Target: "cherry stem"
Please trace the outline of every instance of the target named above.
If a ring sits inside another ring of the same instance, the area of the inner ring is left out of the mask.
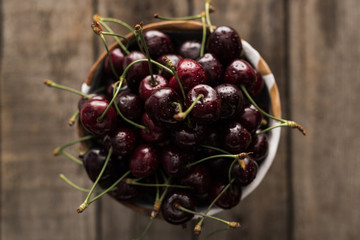
[[[210,4],[211,0],[206,0],[205,3],[205,12],[206,22],[209,27],[209,30],[211,34],[214,30],[213,30],[210,18]]]
[[[200,159],[200,160],[187,164],[186,167],[189,168],[193,166],[201,163],[211,159],[220,158],[224,158],[222,157],[229,158],[238,158],[238,154],[220,154],[218,155],[214,155]]]
[[[128,55],[130,52],[129,51],[122,42],[117,36],[114,36],[115,41],[116,41],[125,54],[126,55]],[[110,33],[114,33],[114,32],[105,22],[100,20],[99,23],[107,29]],[[127,38],[124,39],[128,40]]]
[[[91,195],[94,191],[106,168],[110,159],[111,155],[113,150],[111,146],[110,148],[104,164],[98,176],[88,194],[83,203],[77,208],[77,212],[80,213],[84,211],[87,207],[89,204],[89,200]]]
[[[157,196],[156,200],[154,204],[153,211],[151,213],[150,218],[153,219],[158,215],[159,210],[161,207],[162,202],[166,195],[170,186],[171,186],[171,177],[169,178],[164,177],[164,183],[168,185],[169,186],[165,186],[165,189],[159,199],[157,194]],[[157,191],[159,191],[159,189],[157,186]],[[157,182],[158,184],[158,181]]]
[[[232,154],[224,150],[213,146],[205,145],[200,145],[201,147],[217,151],[221,152],[225,154]]]
[[[80,91],[63,85],[56,83],[51,80],[44,80],[44,83],[46,86],[55,88],[67,91],[74,93],[90,100],[91,96]]]
[[[156,82],[153,75],[153,71],[152,67],[150,54],[145,40],[144,37],[143,33],[143,29],[142,24],[137,24],[135,27],[135,31],[140,40],[145,51],[146,56],[148,60],[149,71],[151,78],[151,84],[152,86],[156,86]]]
[[[204,11],[201,15],[202,27],[202,39],[200,53],[200,57],[202,57],[204,55],[206,39],[206,35],[207,31],[206,26],[206,14]]]
[[[61,153],[63,155],[74,161],[74,162],[78,164],[83,165],[83,162],[79,159],[75,157],[66,151],[64,150],[62,150]]]
[[[69,118],[68,123],[69,126],[73,126],[75,123],[77,118],[78,118],[80,111],[78,110]]]
[[[174,117],[177,121],[181,121],[185,119],[194,107],[199,100],[205,97],[204,96],[203,94],[199,94],[194,101],[185,112],[182,112],[182,111],[174,115]]]
[[[64,174],[61,174],[59,175],[62,180],[63,180],[68,184],[77,190],[79,190],[79,191],[88,193],[91,190],[89,189],[83,188],[77,185],[68,179]]]
[[[166,64],[172,71],[172,73],[175,77],[180,88],[180,90],[182,94],[184,101],[186,98],[186,96],[181,82],[175,69],[175,67],[171,61],[167,58],[165,57],[164,59],[166,63]]]
[[[228,189],[235,180],[236,179],[231,179],[231,180],[218,195],[209,205],[206,211],[205,210],[205,214],[207,214],[213,206],[218,200]],[[201,226],[204,220],[204,217],[202,217],[195,227],[194,230],[196,235],[199,236],[199,235],[201,231]],[[236,222],[231,222],[231,225],[229,224],[230,227],[240,227],[240,224]]]
[[[245,170],[245,160],[244,162],[243,158],[239,158],[241,157],[234,159],[231,164],[228,171],[228,178],[229,182],[230,182],[232,178],[231,177],[231,172],[234,165],[234,164],[239,163],[243,170]]]
[[[165,182],[164,184],[156,183],[143,183],[139,182],[135,179],[132,179],[129,178],[125,179],[125,181],[128,185],[129,184],[141,186],[148,187],[167,187],[182,188],[189,189],[192,187],[180,185],[167,184]]]
[[[117,79],[119,78],[119,76],[116,71],[114,67],[110,52],[108,46],[107,42],[102,32],[100,32],[99,35],[101,39],[102,40],[106,50],[109,61],[111,68],[112,72]]]
[[[179,21],[186,20],[184,21],[189,20],[194,20],[201,19],[202,15],[200,14],[191,16],[181,17],[168,17],[160,16],[159,13],[155,13],[153,17],[161,20],[170,21],[175,21],[177,20]]]
[[[73,140],[65,144],[58,147],[53,150],[53,155],[56,156],[62,153],[63,150],[68,147],[75,144],[80,142],[89,140],[94,138],[96,137],[92,135],[89,135],[82,137],[78,139]]]
[[[123,35],[112,32],[108,31],[110,32],[103,32],[101,33],[105,36],[113,36],[115,39],[115,37],[119,38],[123,38],[127,43],[128,45],[128,39]]]
[[[155,219],[156,218],[151,218],[145,229],[141,235],[137,238],[135,239],[138,240],[142,240],[146,235]]]
[[[196,212],[186,208],[182,207],[180,204],[176,203],[175,206],[175,208],[177,208],[182,211],[192,214],[201,216],[205,218],[209,218],[226,224],[229,225],[230,225],[230,222],[223,219],[222,219],[209,215],[199,212]]]
[[[250,102],[264,115],[274,120],[275,120],[285,124],[280,126],[292,127],[290,128],[296,128],[304,135],[306,135],[306,131],[304,127],[293,121],[281,119],[282,118],[278,118],[270,114],[269,114],[260,108],[252,98],[246,89],[245,86],[241,85],[241,89]]]

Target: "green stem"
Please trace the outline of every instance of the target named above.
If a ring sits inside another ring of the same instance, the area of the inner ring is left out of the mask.
[[[179,121],[180,121],[184,120],[195,106],[198,101],[203,98],[204,98],[204,95],[203,94],[199,94],[192,104],[187,109],[185,112],[180,112],[174,115],[174,118]]]
[[[106,50],[109,61],[111,68],[112,71],[114,75],[118,80],[119,76],[116,71],[114,67],[110,52],[108,46],[107,42],[102,32],[100,32],[99,35],[101,39],[102,40]]]
[[[205,23],[206,19],[205,18],[206,14],[204,13],[200,14],[202,15],[201,19],[202,23],[202,39],[200,53],[200,57],[202,57],[203,56],[205,51],[206,35],[207,32],[206,27],[206,21]]]
[[[304,127],[294,121],[286,120],[279,118],[276,117],[270,114],[269,114],[260,108],[252,98],[246,89],[244,85],[242,85],[240,86],[242,91],[250,102],[265,116],[267,116],[267,117],[285,124],[281,126],[285,126],[293,128],[297,128],[303,135],[306,135],[306,131]]]
[[[89,95],[85,94],[78,90],[62,85],[54,82],[50,80],[45,80],[44,83],[47,86],[52,87],[63,90],[71,92],[81,96],[85,98],[89,99],[92,97]]]
[[[170,21],[179,21],[194,20],[201,19],[201,14],[191,16],[181,17],[175,18],[177,17],[168,17],[160,16],[157,12],[156,14],[155,12],[154,17],[161,20]]]
[[[205,8],[206,22],[209,28],[210,33],[212,33],[214,31],[212,27],[212,24],[210,18],[210,4],[211,0],[206,0],[205,4]]]
[[[63,155],[74,161],[74,162],[78,164],[83,165],[83,162],[66,151],[64,150],[62,150],[61,153]]]
[[[70,118],[68,121],[68,125],[71,126],[73,126],[75,123],[77,118],[78,118],[80,112],[78,109]]]
[[[91,190],[89,189],[83,188],[77,185],[71,181],[66,177],[64,176],[66,175],[61,174],[59,175],[62,180],[63,180],[72,187],[76,189],[77,190],[88,193]]]
[[[149,183],[145,183],[137,182],[136,180],[132,179],[126,179],[126,183],[128,184],[141,186],[148,187],[165,187],[182,188],[187,189],[192,188],[189,186],[177,185],[169,184],[165,184]]]
[[[182,211],[192,214],[201,216],[205,218],[209,218],[226,224],[229,225],[230,222],[213,216],[198,212],[193,211],[189,209],[185,208],[180,205],[176,205],[175,207]]]
[[[130,31],[135,35],[135,32],[133,28],[125,22],[118,19],[110,18],[102,18],[101,16],[100,22],[102,23],[107,22],[111,22],[119,24],[124,27],[128,29]]]
[[[129,51],[122,42],[117,36],[114,36],[115,41],[116,41],[125,54],[126,55],[128,55],[130,52]],[[100,20],[100,24],[106,28],[110,33],[114,33],[114,32],[105,22]],[[125,39],[127,39],[126,37]]]
[[[90,201],[89,200],[96,187],[104,172],[107,166],[111,156],[113,150],[111,146],[110,148],[107,157],[103,166],[98,176],[88,194],[83,203],[78,207],[77,212],[80,213],[84,211],[90,203]]]
[[[238,158],[238,155],[230,154],[218,154],[220,155],[215,155],[203,158],[197,161],[187,164],[186,167],[189,168],[194,165],[199,164],[205,161],[216,158],[223,158],[221,157],[230,158]]]
[[[272,130],[273,129],[280,127],[287,127],[290,125],[287,123],[283,123],[273,126],[267,128],[263,130],[256,133],[256,135],[261,135],[259,134],[265,133]]]
[[[62,150],[70,146],[80,142],[90,140],[96,137],[92,135],[88,135],[83,137],[82,137],[78,139],[73,140],[65,144],[60,146],[55,149],[54,148],[53,155],[55,155],[55,156],[60,154]]]
[[[145,229],[141,235],[137,238],[135,239],[138,240],[142,240],[146,235],[155,219],[156,218],[151,218]]]

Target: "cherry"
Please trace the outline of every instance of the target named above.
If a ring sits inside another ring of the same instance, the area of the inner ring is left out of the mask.
[[[200,84],[206,84],[207,82],[207,78],[206,73],[203,67],[198,63],[194,60],[186,58],[185,58],[181,60],[180,60],[177,66],[177,68],[176,72],[179,78],[185,92],[186,93],[192,88],[197,85]]]
[[[193,166],[186,175],[179,179],[179,184],[192,187],[191,191],[195,192],[193,193],[200,196],[208,193],[209,187],[210,189],[211,179],[211,175],[209,169],[203,165],[199,164],[198,164],[194,166]]]
[[[123,92],[118,95],[116,99],[116,103],[118,106],[121,113],[127,118],[131,120],[136,120],[140,118],[143,112],[143,101],[140,99],[139,95],[129,92]]]
[[[153,74],[153,79],[150,74],[143,79],[142,79],[139,86],[139,95],[141,99],[145,101],[155,90],[168,86],[168,81],[162,76],[161,75]]]
[[[165,87],[160,89],[155,90],[151,96],[145,101],[145,110],[148,115],[152,121],[156,124],[160,126],[164,125],[166,127],[173,127],[179,124],[179,122],[173,116],[179,112],[179,106],[175,103],[181,103],[181,99],[177,93],[173,89],[168,87]]]
[[[194,197],[189,192],[183,191],[175,191],[168,194],[167,195],[163,201],[162,210],[162,215],[166,221],[170,223],[175,225],[184,223],[188,221],[193,218],[194,215],[190,213],[180,210],[179,207],[180,206],[190,210],[194,211],[196,203]]]
[[[144,144],[140,144],[142,145],[137,146],[129,160],[129,167],[132,174],[136,177],[146,177],[151,175],[155,172],[157,168],[159,163],[159,159],[157,151],[152,145]]]
[[[204,55],[196,60],[204,69],[206,73],[207,77],[207,83],[211,86],[215,86],[219,84],[222,81],[223,77],[223,67],[219,60],[216,58],[214,54],[210,53],[205,53]]]
[[[188,108],[194,103],[193,107],[190,112],[191,117],[198,123],[203,124],[208,124],[216,121],[219,119],[221,111],[221,98],[217,93],[211,86],[204,84],[199,84],[195,86],[188,92],[186,100],[186,105]],[[201,95],[202,96],[199,100],[198,97]]]
[[[237,118],[238,118],[238,120],[242,125],[244,127],[251,133],[255,133],[256,130],[261,126],[263,118],[263,116],[259,110],[254,106],[251,104],[247,104],[242,110],[239,114]]]
[[[229,119],[236,115],[243,107],[245,100],[243,95],[240,89],[235,85],[228,83],[224,83],[215,87],[215,91],[217,92],[221,99],[221,111],[220,118],[223,119]]]
[[[120,48],[116,48],[111,51],[110,52],[111,59],[113,64],[113,66],[116,72],[119,76],[122,74],[123,70],[123,64],[125,56],[124,55]],[[104,69],[105,73],[109,74],[113,74],[111,66],[108,55],[104,60]]]
[[[202,142],[203,138],[204,140],[206,130],[205,130],[204,126],[198,124],[194,126],[189,126],[186,124],[182,124],[182,125],[172,131],[172,135],[175,145],[179,147],[180,148],[189,150],[195,147]]]
[[[174,50],[173,44],[170,38],[164,33],[160,31],[156,30],[149,30],[144,33],[144,38],[151,57],[151,58],[156,59],[162,55],[172,53]]]
[[[260,133],[262,134],[255,135],[248,149],[249,152],[252,152],[252,155],[251,155],[257,163],[261,163],[267,156],[269,151],[269,143],[268,136],[264,133]]]
[[[252,138],[250,132],[242,126],[239,122],[233,121],[226,125],[223,135],[223,141],[224,147],[228,150],[233,153],[240,153],[247,149],[247,148],[250,144],[252,140]]]
[[[106,96],[110,99],[114,98],[113,97],[115,85],[115,82],[114,82],[110,84],[109,84],[106,90]],[[120,89],[118,94],[125,92],[130,92],[130,88],[129,90],[128,85],[123,83],[121,86],[121,89]]]
[[[262,75],[258,72],[256,72],[256,80],[254,84],[251,88],[248,89],[249,94],[253,97],[257,97],[261,92],[263,89],[265,84]]]
[[[81,97],[78,103],[78,109],[80,110],[83,104],[84,103],[90,99],[94,99],[103,100],[109,101],[109,97],[108,99],[107,95],[101,94],[89,94],[88,96],[91,98]]]
[[[187,164],[194,161],[194,156],[190,153],[187,151],[180,150],[179,148],[170,145],[166,147],[162,150],[160,158],[161,160],[161,164],[164,171],[168,176],[176,178],[180,178],[184,176],[187,172],[188,171]]]
[[[135,185],[127,184],[126,182],[122,181],[115,187],[115,189],[114,190],[110,192],[110,195],[119,201],[126,201],[133,200],[138,197],[141,196],[142,191],[141,187]]]
[[[149,75],[149,67],[148,62],[138,62],[131,66],[129,70],[127,72],[126,77],[127,83],[129,87],[132,91],[136,93],[138,91],[139,85],[141,80],[148,75]],[[125,56],[123,65],[124,69],[130,64],[135,61],[138,60],[143,59],[147,59],[145,55],[142,53],[138,51],[132,51],[131,53],[126,56]]]
[[[113,153],[114,155],[125,156],[132,154],[138,142],[138,138],[136,132],[131,128],[120,127],[115,131],[113,131],[109,134],[105,135],[103,142],[104,148],[108,150],[111,146],[113,149]]]
[[[237,205],[240,201],[242,193],[242,191],[240,187],[239,187],[235,184],[231,184],[225,191],[218,199],[215,203],[218,207],[225,209],[230,209]],[[216,179],[212,184],[210,189],[209,192],[209,196],[212,201],[214,201],[222,192],[228,184],[228,183],[223,180],[219,179]]]
[[[255,178],[258,170],[258,166],[257,162],[251,157],[249,156],[242,159],[243,163],[236,162],[236,163],[232,165],[231,174],[231,176],[235,178],[237,182],[238,183],[242,186],[244,186],[249,185]]]
[[[240,57],[242,50],[242,44],[239,36],[237,32],[233,28],[226,26],[218,26],[213,33],[211,33],[207,41],[207,51],[214,54],[224,65],[226,65],[235,59]]]
[[[177,67],[176,66],[178,65],[179,61],[183,59],[180,55],[172,54],[165,54],[158,58],[157,61],[161,64],[167,66],[167,61],[170,61],[174,67],[176,72]],[[173,75],[167,71],[166,71],[161,68],[159,68],[158,71],[160,75],[164,77],[168,80],[173,77]]]
[[[167,130],[155,124],[149,117],[146,113],[143,113],[142,116],[142,123],[145,127],[145,129],[141,129],[140,132],[140,134],[143,140],[149,143],[159,143],[165,141],[168,135]]]
[[[80,114],[80,120],[84,128],[88,131],[95,135],[104,135],[110,132],[116,128],[117,118],[116,109],[111,105],[108,109],[109,103],[107,100],[95,99],[90,99],[86,101],[81,105]],[[103,118],[104,119],[99,119],[107,108],[108,108],[106,113]]]
[[[186,41],[181,44],[178,50],[178,54],[184,58],[187,58],[195,60],[196,59],[200,57],[201,44],[199,41],[193,40],[188,40],[190,41]]]
[[[244,60],[240,59],[235,59],[226,67],[225,72],[224,80],[225,82],[234,84],[238,86],[239,88],[242,84],[243,85],[248,89],[253,87],[256,81],[256,73],[255,71],[249,63]]]

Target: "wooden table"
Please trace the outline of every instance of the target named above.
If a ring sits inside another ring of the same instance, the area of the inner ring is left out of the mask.
[[[225,231],[217,237],[224,239],[310,240],[360,239],[360,175],[359,138],[360,120],[360,65],[360,4],[358,0],[290,0],[286,1],[270,0],[230,0],[226,1],[212,0],[217,12],[211,17],[214,24],[232,26],[259,51],[269,64],[279,85],[284,117],[301,123],[307,128],[308,134],[305,138],[295,130],[283,130],[279,150],[274,163],[261,186],[235,209],[219,214],[223,218],[238,220],[243,224],[239,231]],[[49,79],[78,89],[92,63],[104,49],[90,28],[93,13],[99,13],[104,16],[120,18],[133,26],[141,20],[147,23],[154,22],[153,13],[158,12],[166,16],[184,16],[201,12],[203,8],[202,1],[151,0],[147,1],[103,0],[62,1],[50,0],[2,0],[1,5],[1,77],[0,81],[1,113],[0,129],[1,157],[1,191],[0,240],[74,239],[79,240],[130,239],[139,236],[149,220],[136,214],[106,196],[79,216],[75,209],[83,200],[85,195],[74,190],[60,180],[58,175],[62,173],[79,185],[88,187],[90,183],[82,168],[65,158],[52,156],[51,152],[55,147],[76,137],[73,128],[67,127],[66,122],[75,110],[76,96],[44,87],[42,83],[44,79]],[[191,232],[157,220],[145,239],[191,239]],[[223,226],[211,221],[206,221],[204,237],[212,229]]]

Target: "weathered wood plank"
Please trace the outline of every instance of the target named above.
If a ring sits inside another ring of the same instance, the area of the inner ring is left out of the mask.
[[[293,146],[293,154],[292,158],[294,183],[294,239],[359,239],[360,212],[357,207],[360,197],[359,158],[360,139],[358,135],[360,114],[358,105],[359,101],[360,83],[359,79],[360,71],[358,64],[360,60],[360,34],[357,26],[360,19],[359,2],[355,0],[341,1],[315,1],[290,1],[291,19],[290,23],[291,77],[291,101],[293,105],[293,117],[304,124],[308,130],[308,135],[303,138],[294,133],[292,138]]]
[[[41,83],[46,78],[78,89],[93,60],[92,42],[92,33],[88,31],[88,22],[83,20],[91,17],[92,11],[91,1],[23,1],[2,1],[2,41],[1,78],[1,137],[1,239],[31,239],[35,240],[48,239],[95,239],[94,213],[92,209],[80,216],[76,213],[76,209],[86,196],[74,190],[59,179],[58,175],[62,172],[72,180],[80,185],[87,183],[82,167],[63,157],[54,158],[51,153],[55,147],[75,138],[74,129],[67,126],[67,121],[76,109],[77,96],[54,89],[48,89]]]

